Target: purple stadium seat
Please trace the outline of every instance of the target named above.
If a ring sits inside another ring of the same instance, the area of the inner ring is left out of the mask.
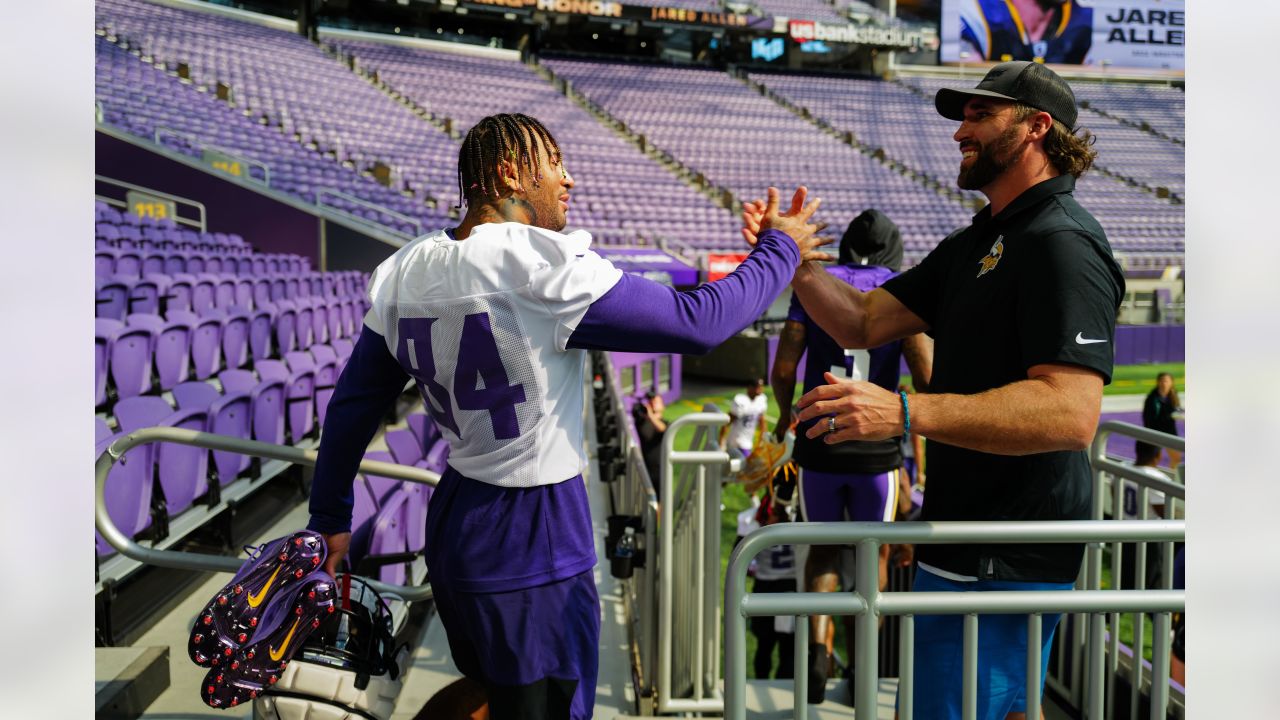
[[[246,392],[229,393],[221,396],[209,383],[193,381],[180,384],[174,388],[173,395],[180,409],[205,409],[208,417],[208,431],[215,434],[252,439],[252,411],[250,394]],[[249,467],[251,458],[243,454],[225,451],[212,451],[213,464],[221,485],[230,483]]]
[[[217,281],[215,287],[215,307],[223,309],[228,309],[236,304],[236,291],[237,283],[232,277],[223,275]]]
[[[354,501],[351,526],[352,536],[349,549],[349,561],[353,566],[357,563],[368,553],[369,539],[373,524],[373,520],[376,516],[378,511],[378,504],[374,497],[373,492],[364,476],[357,475],[353,484]]]
[[[326,343],[329,339],[328,312],[328,305],[323,299],[315,296],[311,296],[307,300],[310,304],[311,308],[312,326],[312,344]]]
[[[194,287],[196,280],[194,276],[185,273],[171,274],[171,281],[166,296],[166,312],[177,310],[191,310]]]
[[[225,263],[222,257],[216,254],[209,254],[205,256],[205,272],[212,274],[220,274],[224,272],[229,272],[225,268]]]
[[[423,462],[426,469],[441,475],[445,472],[450,449],[449,443],[442,438],[436,441],[427,452]]]
[[[118,252],[109,248],[99,248],[95,253],[95,277],[105,280],[112,277],[115,273],[116,256]]]
[[[352,340],[345,338],[339,338],[330,342],[337,356],[338,366],[337,373],[339,377],[353,351],[354,345]]]
[[[417,438],[419,445],[424,451],[432,446],[440,435],[439,430],[430,416],[424,413],[411,413],[406,419],[407,425]]]
[[[219,374],[219,379],[226,394],[247,392],[250,397],[252,420],[253,439],[267,443],[279,445],[285,444],[285,386],[283,380],[258,380],[250,370],[228,370]]]
[[[334,343],[336,340],[347,337],[342,319],[340,306],[337,301],[330,301],[327,306],[326,311],[326,317],[328,328],[328,338],[330,343]]]
[[[162,442],[153,456],[167,510],[172,515],[177,515],[192,505],[195,499],[207,491],[207,451],[197,447]],[[158,396],[142,396],[120,400],[113,409],[122,432],[132,432],[146,427],[164,426],[203,431],[207,429],[207,416],[204,410],[175,410]]]
[[[142,267],[142,272],[144,277],[150,274],[165,273],[165,267],[166,257],[163,253],[155,252],[149,252],[143,256]]]
[[[387,446],[396,464],[411,466],[422,466],[423,460],[423,449],[417,437],[409,430],[387,430],[384,437]]]
[[[307,349],[314,342],[313,337],[313,312],[309,301],[297,299],[291,301],[295,306],[295,326],[296,348],[303,350]]]
[[[151,514],[152,478],[149,446],[132,448],[116,461],[108,475],[104,493],[108,514],[116,526],[127,536],[133,537],[151,525]],[[100,456],[119,435],[113,433],[100,418],[95,418],[95,457]],[[95,533],[98,556],[107,556],[117,552],[99,533]]]
[[[236,274],[247,279],[247,278],[253,274],[252,256],[241,256],[236,259]]]
[[[408,539],[406,533],[406,506],[409,495],[398,489],[381,505],[370,532],[369,551],[365,558],[366,561],[383,556],[399,555],[408,552]],[[377,576],[380,580],[387,583],[404,584],[408,576],[408,562],[393,562],[380,567]]]
[[[275,313],[273,320],[273,335],[275,342],[276,353],[279,357],[297,348],[296,337],[296,313],[291,302],[283,301],[276,304]]]
[[[193,275],[201,274],[206,272],[206,257],[203,253],[195,252],[191,252],[187,254],[186,272]]]
[[[186,258],[185,253],[177,251],[171,251],[165,255],[163,272],[168,275],[173,276],[186,273]]]
[[[368,482],[375,501],[381,507],[390,495],[399,489],[403,481],[389,477],[365,473],[364,476]],[[364,459],[369,460],[397,464],[394,458],[390,453],[383,451],[370,451],[365,454]]]
[[[166,321],[158,315],[146,314],[130,314],[126,321],[128,325],[146,328],[153,332],[154,342],[152,357],[160,391],[172,390],[175,386],[188,378],[190,371],[190,348],[193,331],[189,323],[175,320]]]
[[[418,553],[425,551],[426,537],[426,531],[425,524],[433,488],[424,484],[405,481],[402,490],[406,494],[405,519],[405,526],[407,546],[407,551]]]
[[[287,425],[290,442],[296,444],[315,430],[315,383],[314,372],[310,370],[291,371],[281,360],[263,360],[256,363],[255,367],[260,377],[265,380],[281,380],[285,385],[285,396]]]
[[[133,279],[142,277],[142,255],[138,252],[134,250],[122,250],[116,255],[115,274],[118,277]]]
[[[162,307],[161,289],[155,276],[134,280],[129,292],[128,305],[129,314],[139,313],[159,315]]]
[[[206,273],[197,274],[193,288],[191,305],[194,312],[201,315],[217,306],[216,299],[216,285],[218,278]]]
[[[128,299],[130,291],[130,286],[120,279],[111,279],[104,282],[97,288],[95,303],[95,317],[104,318],[123,321],[128,312]]]
[[[223,322],[222,335],[222,353],[227,369],[233,369],[242,367],[248,362],[249,352],[250,315],[244,312],[232,311],[226,314]]]
[[[150,329],[136,326],[125,326],[118,329],[111,339],[108,367],[119,400],[144,394],[150,391],[152,386],[152,359],[156,337]]]
[[[246,308],[253,308],[253,285],[252,281],[246,278],[238,278],[235,280],[234,305]]]
[[[222,368],[222,320],[215,316],[200,317],[191,311],[178,310],[167,313],[170,320],[178,320],[188,323],[192,329],[191,344],[191,356],[195,379],[202,380],[210,378]]]
[[[107,382],[111,347],[114,336],[124,325],[118,321],[99,317],[95,321],[95,406],[100,407],[106,404],[108,398],[107,391]]]
[[[271,283],[269,279],[259,276],[255,276],[253,280],[253,285],[252,294],[255,307],[262,307],[273,303],[271,296]]]
[[[249,343],[251,355],[254,361],[270,358],[272,354],[272,346],[274,315],[274,309],[271,305],[267,307],[260,307],[250,313],[249,330]]]
[[[311,371],[314,379],[316,416],[318,424],[322,429],[325,419],[328,405],[333,395],[335,384],[334,366],[332,361],[322,364],[316,361],[313,355],[307,352],[295,351],[285,355],[285,360],[291,372]]]

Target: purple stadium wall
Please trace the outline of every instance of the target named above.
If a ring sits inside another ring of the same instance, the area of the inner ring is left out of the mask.
[[[682,387],[681,379],[682,373],[682,356],[678,354],[610,352],[610,360],[620,380],[624,373],[633,373],[633,383],[634,391],[622,399],[628,402],[650,389],[656,389],[659,375],[655,361],[668,356],[671,360],[669,389],[661,393],[665,402],[670,403],[680,398]],[[653,380],[650,386],[642,386],[640,368],[645,363],[655,363],[653,370]]]
[[[97,174],[199,201],[207,207],[208,231],[238,233],[259,252],[296,254],[311,259],[312,267],[319,268],[320,218],[205,171],[190,166],[102,132],[96,132],[96,149],[95,168]]]

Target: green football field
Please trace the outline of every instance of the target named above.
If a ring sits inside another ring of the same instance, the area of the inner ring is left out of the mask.
[[[1153,388],[1157,374],[1163,372],[1171,373],[1180,392],[1185,392],[1185,368],[1183,363],[1118,366],[1113,371],[1113,381],[1105,390],[1105,395],[1144,395]],[[722,409],[728,407],[734,395],[745,390],[740,385],[717,385],[686,383],[684,397],[669,406],[664,414],[668,422],[691,412],[699,411],[706,403],[713,403]],[[723,595],[723,579],[727,570],[728,559],[737,535],[736,514],[750,505],[750,500],[739,485],[726,485],[722,493],[721,535],[721,599]],[[692,438],[692,428],[686,428],[677,435],[676,448],[687,448]],[[766,393],[769,397],[768,424],[771,429],[778,416],[778,408],[767,388]],[[748,632],[747,639],[748,672],[753,675],[750,659],[755,654],[755,637]],[[1129,616],[1123,616],[1121,624],[1121,642],[1132,637]],[[843,654],[843,623],[837,623],[835,647]],[[1151,634],[1148,628],[1144,650],[1149,659]],[[909,385],[911,379],[907,376],[903,382]],[[798,386],[796,398],[801,394]]]

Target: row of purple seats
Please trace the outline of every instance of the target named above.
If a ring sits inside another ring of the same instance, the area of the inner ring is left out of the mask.
[[[351,325],[345,315],[358,312],[352,305],[364,306],[362,295],[346,290],[347,283],[329,283],[324,280],[286,275],[252,278],[239,278],[233,275],[205,273],[198,275],[149,273],[144,276],[116,275],[97,279],[95,316],[121,320],[127,315],[135,312],[166,313],[172,310],[190,310],[202,315],[213,308],[227,311],[261,309],[273,304],[289,301],[308,306],[339,306],[347,326]],[[323,291],[319,294],[312,293],[318,287]]]
[[[443,473],[447,462],[450,447],[447,442],[439,436],[439,431],[428,417],[426,422],[421,424],[422,430],[414,430],[412,423],[409,430],[388,430],[384,437],[387,447],[396,463],[425,469],[438,473]],[[425,418],[426,415],[411,415],[410,418],[419,417]]]
[[[288,300],[252,311],[211,311],[198,315],[189,311],[171,310],[166,315],[135,313],[127,315],[125,322],[99,317],[95,324],[95,406],[103,407],[115,400],[147,394],[156,389],[163,392],[192,377],[203,381],[223,369],[239,369],[251,363],[258,369],[272,358],[288,358],[291,353],[306,350],[332,360],[342,347],[348,352],[360,321],[349,302],[338,306],[341,312],[327,312],[324,304],[295,303]]]
[[[228,255],[214,252],[175,250],[151,250],[102,246],[101,241],[95,251],[95,276],[102,277],[117,275],[139,277],[151,273],[179,274],[224,273],[246,277],[278,274],[307,275],[311,273],[308,259],[293,255]]]
[[[247,254],[253,250],[240,236],[221,233],[200,233],[190,229],[162,228],[152,226],[118,225],[106,222],[98,222],[95,226],[95,237],[98,242],[120,248],[204,250],[229,254]]]

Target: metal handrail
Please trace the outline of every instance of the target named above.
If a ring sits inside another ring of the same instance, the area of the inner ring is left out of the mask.
[[[207,232],[206,208],[203,203],[183,197],[174,195],[150,188],[101,175],[95,174],[94,178],[96,182],[103,182],[130,190],[134,190],[173,201],[177,204],[193,206],[198,212],[199,220],[192,220],[187,218],[175,217],[175,222],[188,224],[198,228],[201,233]],[[127,208],[127,202],[122,205]]]
[[[1017,522],[791,523],[768,526],[749,534],[731,554],[725,585],[725,719],[745,720],[745,647],[746,617],[758,615],[789,614],[797,615],[796,638],[806,631],[808,614],[854,615],[858,618],[855,639],[855,708],[876,707],[878,624],[881,615],[901,615],[907,618],[900,641],[906,661],[900,671],[901,717],[911,718],[910,700],[913,683],[910,655],[914,614],[964,614],[964,718],[976,715],[977,614],[1029,613],[1028,628],[1038,634],[1042,613],[1081,612],[1092,613],[1094,630],[1101,630],[1100,613],[1111,611],[1157,611],[1157,632],[1168,634],[1169,612],[1184,610],[1185,591],[1135,591],[1102,590],[1034,592],[1001,591],[978,593],[882,593],[878,587],[878,552],[881,543],[1080,543],[1154,541],[1181,541],[1186,535],[1183,521],[1093,521]],[[783,593],[768,595],[746,594],[746,570],[751,559],[769,547],[784,544],[857,544],[856,587],[852,593]],[[1029,643],[1027,676],[1037,679],[1027,687],[1028,717],[1039,716],[1039,647]],[[803,720],[806,713],[807,654],[797,651],[795,674],[796,719]],[[1168,677],[1168,637],[1154,649],[1158,677]],[[1152,718],[1164,718],[1167,695],[1153,681]],[[1091,643],[1091,668],[1100,673],[1102,642]],[[1101,695],[1091,696],[1090,717],[1101,717]]]
[[[707,653],[703,641],[704,618],[700,615],[693,617],[693,634],[698,643],[693,652],[695,698],[673,698],[673,621],[675,530],[675,465],[695,466],[698,498],[694,569],[695,593],[700,593],[696,608],[708,608],[703,586],[710,561],[706,547],[707,518],[712,511],[717,522],[712,525],[717,551],[711,576],[718,578],[719,502],[708,503],[705,490],[713,488],[718,494],[719,482],[707,483],[706,470],[717,465],[730,470],[731,455],[723,449],[677,451],[673,445],[680,429],[689,426],[699,429],[692,447],[697,447],[700,433],[729,424],[730,415],[720,412],[701,412],[685,415],[669,424],[662,441],[662,456],[660,506],[660,550],[663,555],[659,577],[658,712],[719,712],[723,707],[723,700],[714,693],[712,697],[703,697],[702,685]],[[718,665],[718,654],[709,661]]]
[[[244,560],[227,556],[154,549],[141,546],[117,527],[108,514],[105,496],[105,485],[110,470],[123,455],[134,447],[151,443],[166,442],[280,460],[308,467],[316,466],[317,451],[270,444],[233,437],[173,427],[149,427],[129,433],[111,443],[95,462],[96,499],[95,510],[95,526],[107,542],[125,556],[146,564],[178,569],[212,572],[237,572]],[[362,460],[358,469],[362,472],[436,486],[440,479],[439,474],[418,468],[378,461]],[[432,598],[431,585],[409,586],[384,583],[367,577],[366,582],[380,592],[393,594],[406,601],[417,601]]]
[[[401,237],[412,238],[420,236],[424,233],[424,224],[419,220],[377,204],[335,189],[326,187],[317,189],[315,204],[367,224],[371,223]],[[417,233],[408,235],[400,231],[345,211],[332,205],[326,205],[323,201],[324,195],[331,195],[403,221],[417,228]]]

